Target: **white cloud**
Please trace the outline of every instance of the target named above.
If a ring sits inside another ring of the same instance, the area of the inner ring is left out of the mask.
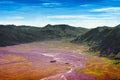
[[[116,18],[118,18],[119,17],[112,15],[114,14],[100,14],[98,15],[59,15],[51,16],[47,16],[47,20],[49,20],[47,23],[49,22],[49,24],[68,24],[73,26],[77,26],[80,27],[80,26],[88,28],[93,28],[99,26],[114,26],[118,25],[120,20]]]
[[[7,17],[7,19],[11,19],[18,20],[23,20],[25,18],[22,16],[11,16]]]
[[[19,16],[11,16],[10,19],[5,20],[1,20],[0,23],[1,24],[11,24],[22,25],[26,25],[39,26],[41,27],[46,25],[47,24],[54,24],[52,25],[57,24],[68,24],[73,26],[80,27],[93,28],[99,26],[106,26],[104,25],[109,26],[115,26],[119,24],[120,20],[118,18],[117,20],[118,16],[115,20],[114,16],[115,17],[114,15],[103,14],[99,15],[93,15],[89,14],[91,15],[56,15],[46,16],[48,17],[44,16],[38,16],[33,18],[35,19],[31,19],[27,20],[23,18],[25,17]]]
[[[92,10],[91,12],[119,12],[120,14],[120,7],[109,7],[107,8],[101,8]]]
[[[57,6],[61,5],[61,3],[42,3],[43,6]]]
[[[0,21],[0,24],[8,24],[23,25],[28,25],[37,26],[41,27],[46,25],[49,24],[54,24],[52,25],[57,24],[68,24],[73,26],[80,27],[93,28],[99,26],[115,26],[119,24],[120,20],[109,19],[105,20],[107,19],[81,19],[75,20],[77,19],[72,19],[64,20],[66,19],[61,20],[57,20],[45,19],[41,18],[43,19],[39,18],[35,18],[37,19],[27,20],[8,20],[2,21],[4,20]]]
[[[82,20],[77,22],[79,23],[75,22],[76,23],[78,23],[76,24],[87,28],[92,28],[100,26],[111,26],[109,27],[115,26],[119,24],[119,21],[115,20],[110,20],[112,19],[108,20],[102,20],[99,19],[95,20]]]
[[[84,4],[79,6],[83,7],[85,7],[94,6],[92,4]]]
[[[79,18],[86,18],[86,16],[80,15],[56,15],[54,16],[47,16],[47,18],[52,19],[66,19]]]
[[[70,19],[68,20],[75,19],[79,19],[90,20],[103,19],[101,20],[106,19],[112,19],[114,18],[109,15],[56,15],[54,16],[47,16],[48,19]]]

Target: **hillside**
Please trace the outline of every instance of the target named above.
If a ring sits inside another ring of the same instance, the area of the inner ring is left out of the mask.
[[[119,54],[120,50],[120,25],[114,27],[113,28],[104,26],[105,27],[99,27],[95,28],[80,36],[73,40],[73,42],[78,43],[84,43],[89,45],[90,46],[90,50],[93,51],[100,51],[100,56],[105,56],[116,59],[120,59],[120,52]]]
[[[106,37],[106,36],[109,32],[110,30],[111,32],[112,28],[105,26],[101,27],[99,27],[92,29],[86,33],[82,35],[77,37],[77,38],[73,41],[78,43],[85,42],[86,42],[90,45],[94,45],[100,43],[102,39]]]
[[[105,39],[103,39],[99,47],[101,52],[101,56],[102,55],[106,54],[107,57],[109,55],[110,58],[120,59],[120,25],[117,26],[110,31],[108,35],[107,35]]]
[[[0,46],[4,46],[16,44],[30,42],[36,41],[49,40],[59,39],[66,38],[73,38],[79,35],[80,35],[85,32],[89,30],[88,29],[82,28],[78,27],[80,28],[70,26],[68,25],[47,25],[44,27],[43,28],[30,26],[26,26],[22,25],[24,26],[7,25],[0,25]]]
[[[42,30],[47,32],[49,34],[47,35],[52,34],[53,34],[51,37],[55,35],[57,36],[55,37],[61,38],[65,38],[63,37],[68,38],[73,38],[78,36],[88,31],[88,29],[79,27],[75,27],[67,25],[61,24],[63,25],[51,25],[50,24],[46,25],[43,29],[42,27]]]

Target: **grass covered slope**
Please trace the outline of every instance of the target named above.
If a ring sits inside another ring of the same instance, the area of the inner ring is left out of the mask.
[[[117,59],[120,59],[120,25],[117,26],[113,28],[109,27],[101,27],[95,28],[80,36],[73,40],[73,42],[78,43],[86,43],[91,47],[89,48],[93,51],[100,51],[100,55],[103,56],[105,56],[116,59],[117,56]]]
[[[120,25],[117,26],[110,31],[108,35],[107,35],[105,39],[103,39],[99,47],[102,54],[103,56],[103,54],[110,55],[109,57],[112,57],[116,59],[120,59]]]
[[[30,42],[38,39],[37,35],[38,37],[39,35],[38,34],[41,29],[36,27],[21,26],[9,25],[4,26],[6,25],[0,25],[0,46],[3,46],[15,44],[26,42]]]
[[[51,25],[50,24],[46,25],[43,29],[45,31],[49,34],[53,33],[51,34],[54,34],[51,36],[55,36],[54,35],[61,37],[59,38],[65,38],[63,37],[67,38],[71,38],[76,37],[88,31],[88,29],[79,27],[75,27],[63,24],[61,25]]]
[[[86,42],[91,45],[94,45],[100,43],[102,39],[106,37],[106,36],[109,32],[110,30],[111,32],[112,28],[105,26],[103,27],[99,27],[92,29],[86,33],[78,37],[74,40],[74,42],[81,43],[82,42]]]
[[[0,46],[4,46],[16,44],[30,42],[35,41],[48,40],[52,39],[52,40],[56,39],[69,38],[73,38],[79,35],[80,35],[88,30],[89,29],[82,28],[78,27],[80,28],[70,26],[68,25],[48,25],[42,28],[29,26],[23,26],[7,25],[0,25]]]

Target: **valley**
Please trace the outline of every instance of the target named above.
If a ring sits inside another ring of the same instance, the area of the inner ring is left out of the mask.
[[[8,46],[4,47],[0,47],[0,80],[119,80],[120,78],[120,68],[113,64],[112,65],[112,61],[106,58],[103,57],[93,56],[85,53],[88,49],[86,46],[74,44],[67,41],[44,41],[42,42],[35,42],[23,44]]]

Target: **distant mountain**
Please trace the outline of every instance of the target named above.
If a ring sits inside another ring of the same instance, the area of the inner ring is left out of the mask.
[[[0,25],[0,46],[4,46],[16,44],[30,42],[36,41],[49,40],[61,39],[66,38],[73,38],[77,37],[77,36],[82,34],[86,32],[87,31],[89,30],[84,28],[79,27],[75,27],[67,25],[51,25],[49,24],[42,28],[40,27],[28,26],[22,25],[24,26],[8,25]]]
[[[92,29],[86,33],[82,35],[77,37],[77,38],[72,41],[72,42],[79,43],[84,43],[89,45],[90,46],[90,50],[93,51],[100,51],[100,55],[103,56],[105,56],[116,59],[120,59],[120,25],[113,27],[102,26],[104,27],[99,27]]]

